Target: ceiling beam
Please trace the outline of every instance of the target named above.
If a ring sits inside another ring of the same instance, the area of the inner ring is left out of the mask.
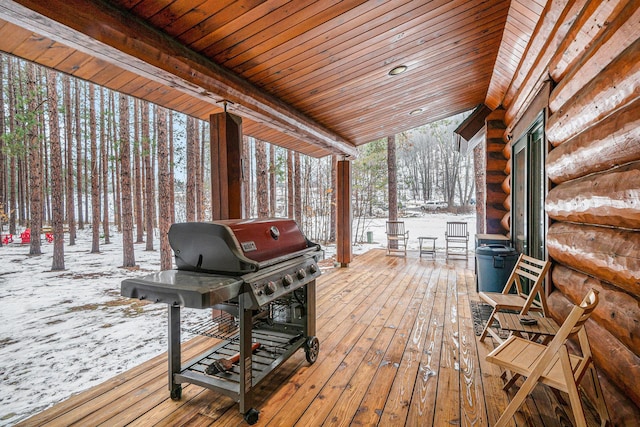
[[[213,62],[131,15],[102,0],[49,0],[44,2],[37,0],[3,0],[0,4],[0,18],[52,39],[130,71],[221,107],[223,100],[229,101],[228,110],[313,145],[321,147],[333,153],[356,157],[355,145],[317,123],[281,100],[257,87],[229,70]]]

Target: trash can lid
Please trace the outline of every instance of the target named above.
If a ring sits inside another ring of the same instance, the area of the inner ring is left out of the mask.
[[[514,248],[508,247],[504,245],[495,244],[486,245],[480,246],[476,249],[476,254],[482,255],[501,256],[517,255],[518,253]]]

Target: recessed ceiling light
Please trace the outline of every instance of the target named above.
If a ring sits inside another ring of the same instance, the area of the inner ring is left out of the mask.
[[[417,108],[419,109],[415,109],[409,112],[409,115],[417,115],[423,112],[424,110],[421,108]]]
[[[399,65],[390,70],[388,74],[392,76],[398,75],[404,73],[408,68],[407,66],[403,65]]]

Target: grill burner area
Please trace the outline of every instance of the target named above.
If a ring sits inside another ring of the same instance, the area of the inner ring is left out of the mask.
[[[319,343],[315,336],[315,280],[320,274],[317,262],[322,254],[319,246],[306,239],[294,221],[285,219],[235,220],[202,223],[180,223],[171,225],[169,237],[178,269],[158,272],[138,278],[126,279],[121,283],[121,292],[123,296],[167,304],[169,319],[169,387],[171,399],[181,399],[182,383],[192,383],[215,390],[236,399],[240,404],[240,411],[250,425],[257,422],[259,413],[253,406],[252,389],[300,348],[304,348],[308,363],[314,363],[319,353]],[[214,338],[210,350],[182,365],[180,349],[180,308],[215,309],[216,317],[189,331]]]

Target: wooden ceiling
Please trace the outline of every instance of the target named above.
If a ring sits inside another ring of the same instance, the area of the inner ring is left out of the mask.
[[[221,111],[222,100],[229,100],[228,110],[242,116],[245,134],[318,157],[332,153],[354,155],[356,146],[471,109],[483,102],[494,108],[499,106],[543,7],[545,0],[421,0],[345,0],[341,1],[279,0],[114,0],[108,3],[101,0],[4,0],[0,5],[0,50],[205,120],[209,114]],[[389,71],[400,64],[409,67],[404,74],[389,76]]]

